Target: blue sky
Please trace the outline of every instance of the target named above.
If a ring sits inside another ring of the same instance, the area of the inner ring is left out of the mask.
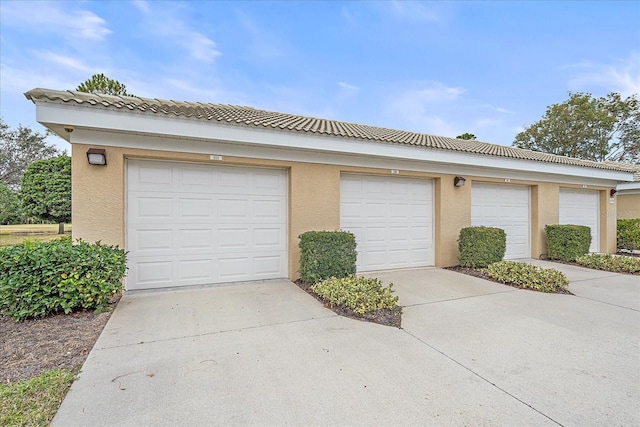
[[[204,2],[117,1],[37,2],[0,1],[0,114],[11,127],[20,123],[42,130],[35,120],[35,106],[24,98],[23,92],[36,87],[69,90],[98,72],[125,83],[129,92],[145,97],[233,104],[453,137],[464,132],[472,132],[481,140],[510,146],[519,129],[540,119],[548,105],[566,100],[568,91],[589,92],[599,97],[613,91],[628,95],[640,92],[640,1],[565,2],[337,2]],[[58,138],[50,140],[65,149],[69,146]]]

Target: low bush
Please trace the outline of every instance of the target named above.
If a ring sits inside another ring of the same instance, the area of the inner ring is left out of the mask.
[[[398,311],[401,309],[397,305],[398,297],[393,295],[393,284],[384,287],[379,279],[363,277],[350,276],[343,278],[338,278],[332,277],[311,286],[311,290],[331,304],[349,308],[358,314],[362,314],[380,309],[386,309]]]
[[[554,269],[545,268],[521,262],[505,261],[490,264],[486,271],[494,279],[503,283],[516,285],[526,289],[534,290],[542,292],[562,292],[569,283],[567,279],[563,273]]]
[[[62,311],[68,313],[77,309],[85,309],[102,310],[106,308],[111,298],[122,289],[122,280],[126,271],[126,253],[116,247],[98,243],[92,244],[79,240],[74,244],[69,237],[47,242],[25,241],[23,244],[0,249],[0,314],[10,316],[18,320],[39,317]]]
[[[312,284],[326,279],[330,277],[336,277],[340,278],[355,274],[356,270],[356,244],[355,237],[352,233],[341,231],[311,231],[300,234],[300,268],[301,280],[307,283]]]
[[[617,219],[617,248],[627,250],[640,250],[640,219]]]
[[[484,268],[491,264],[503,260],[506,249],[506,235],[505,231],[499,228],[479,226],[480,227],[468,227],[461,229],[458,241],[459,259],[460,265],[464,267],[477,268]]]
[[[581,265],[589,268],[613,272],[632,273],[640,273],[640,258],[628,256],[619,256],[607,254],[588,254],[577,258],[576,262]]]
[[[580,225],[546,225],[545,229],[547,240],[547,254],[550,259],[570,262],[575,261],[577,257],[587,254],[591,243],[591,233],[589,227]]]

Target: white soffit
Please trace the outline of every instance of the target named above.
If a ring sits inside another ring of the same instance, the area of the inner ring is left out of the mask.
[[[73,125],[77,129],[69,136],[70,142],[95,143],[81,137],[80,128],[100,129],[106,132],[120,132],[119,143],[108,142],[103,145],[129,146],[130,133],[176,139],[181,140],[173,144],[148,144],[161,139],[145,139],[146,144],[137,148],[189,152],[183,139],[192,140],[240,143],[252,146],[251,157],[259,157],[255,151],[256,146],[313,151],[346,155],[356,155],[389,159],[438,163],[449,165],[447,173],[470,173],[451,170],[450,165],[509,171],[509,176],[518,179],[511,171],[547,174],[610,181],[632,181],[632,173],[618,171],[536,161],[411,146],[402,144],[393,144],[297,133],[265,128],[252,128],[228,124],[220,124],[165,116],[159,117],[147,114],[118,112],[105,109],[88,108],[74,105],[38,102],[36,114],[37,121],[45,125]],[[315,155],[304,161],[324,164]],[[125,141],[121,134],[128,134]],[[245,153],[236,155],[247,157]],[[479,176],[494,176],[485,174]]]

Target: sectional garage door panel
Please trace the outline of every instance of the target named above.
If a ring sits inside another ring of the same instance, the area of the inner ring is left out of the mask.
[[[590,248],[590,252],[599,252],[599,195],[598,191],[591,190],[569,189],[560,189],[559,198],[559,218],[560,224],[565,224],[584,225],[590,227],[592,239]]]
[[[530,258],[530,195],[528,186],[509,185],[486,183],[478,183],[474,182],[472,186],[472,204],[471,208],[472,216],[471,221],[473,226],[487,226],[501,228],[506,232],[507,240],[505,259]]]
[[[129,257],[128,289],[141,289],[278,278],[287,277],[287,185],[286,172],[281,170],[130,160],[127,169],[127,246]]]
[[[352,232],[356,236],[358,256],[357,267],[358,271],[369,271],[398,268],[431,266],[434,262],[433,241],[433,188],[432,181],[406,178],[372,176],[363,175],[341,175],[341,229]]]

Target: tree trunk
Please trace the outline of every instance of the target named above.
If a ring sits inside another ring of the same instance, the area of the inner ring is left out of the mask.
[[[64,223],[59,223],[58,235],[59,234],[64,234]]]

